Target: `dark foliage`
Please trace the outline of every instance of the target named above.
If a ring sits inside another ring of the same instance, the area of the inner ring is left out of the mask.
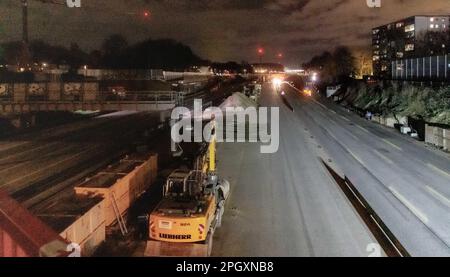
[[[185,69],[193,65],[201,65],[209,62],[201,59],[186,45],[170,39],[156,40],[149,39],[132,45],[129,45],[126,39],[120,35],[113,35],[105,39],[100,50],[95,50],[88,54],[75,43],[68,48],[61,46],[57,46],[51,45],[41,40],[32,41],[29,45],[29,50],[33,62],[39,63],[44,62],[52,64],[64,65],[68,65],[73,69],[78,69],[83,65],[87,65],[91,67],[102,68],[127,69],[159,69],[180,70]],[[0,58],[3,58],[5,63],[13,65],[19,64],[22,54],[22,42],[8,42],[0,46],[4,51]]]

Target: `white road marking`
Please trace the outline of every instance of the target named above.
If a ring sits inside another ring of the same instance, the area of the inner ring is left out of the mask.
[[[449,199],[443,195],[442,194],[431,187],[427,185],[426,188],[427,191],[433,196],[445,205],[450,208],[450,199]]]
[[[339,116],[346,121],[350,122],[351,120],[346,117],[342,115]]]
[[[403,149],[395,144],[386,139],[382,139],[383,141],[391,146],[396,149],[400,151],[403,151]]]
[[[383,154],[377,150],[373,150],[376,155],[377,155],[384,160],[389,164],[391,164],[391,165],[395,163]]]
[[[428,164],[426,165],[435,171],[445,176],[450,178],[450,173],[447,172],[441,169],[430,163],[426,163]]]
[[[365,128],[359,125],[355,125],[355,126],[365,132],[370,134],[370,131],[369,131]]]
[[[337,137],[329,130],[326,128],[327,132],[329,133],[332,138],[338,141]]]
[[[327,110],[329,109],[324,105],[318,101],[314,99],[314,103],[315,102],[318,104],[323,108]]]
[[[427,216],[410,202],[402,195],[396,190],[392,187],[389,187],[389,189],[394,196],[401,202],[415,215],[424,223],[427,224],[428,222],[429,221]]]
[[[322,116],[326,118],[327,117],[324,112],[323,112],[319,110],[317,110],[318,113],[322,115]]]
[[[360,141],[360,139],[354,135],[354,134],[349,131],[346,133],[349,135],[354,139],[358,141]]]
[[[351,151],[347,148],[347,150],[351,155],[354,159],[355,159],[361,164],[365,166],[364,162],[356,155]]]

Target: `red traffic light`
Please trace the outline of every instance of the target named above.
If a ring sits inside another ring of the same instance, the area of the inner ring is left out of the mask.
[[[143,16],[147,18],[150,17],[151,13],[148,11],[144,11],[143,15],[145,15]]]
[[[263,48],[259,48],[258,50],[258,54],[260,54],[260,55],[264,54],[264,49]]]

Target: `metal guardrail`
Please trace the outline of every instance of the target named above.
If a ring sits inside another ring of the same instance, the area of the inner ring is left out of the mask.
[[[388,257],[411,257],[408,252],[396,237],[389,229],[383,221],[373,209],[353,184],[346,176],[343,178],[336,173],[325,161],[321,160],[321,161],[346,196],[369,229],[385,252]]]
[[[42,95],[22,93],[19,97],[8,97],[10,98],[0,97],[0,115],[6,116],[13,114],[19,114],[40,111],[65,111],[88,110],[101,110],[108,111],[125,110],[148,111],[155,111],[171,109],[179,105],[183,98],[181,93],[173,91],[161,91],[109,92],[91,92],[87,91],[82,94],[70,94],[58,93],[51,95]]]
[[[179,93],[172,91],[127,91],[125,92],[99,92],[98,96],[100,101],[122,101],[131,102],[129,101],[136,102],[155,102],[176,103],[179,97]]]

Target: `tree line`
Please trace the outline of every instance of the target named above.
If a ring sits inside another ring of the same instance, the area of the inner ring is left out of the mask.
[[[340,83],[345,82],[352,76],[354,76],[357,69],[357,59],[353,55],[351,51],[348,47],[344,46],[338,46],[332,52],[326,51],[319,55],[313,57],[309,62],[304,64],[304,68],[308,70],[320,72],[320,78],[323,83]]]
[[[148,39],[131,45],[122,35],[116,34],[108,37],[104,40],[99,49],[87,52],[80,48],[77,43],[73,43],[68,47],[51,45],[42,40],[34,40],[29,43],[28,48],[32,62],[39,63],[45,62],[50,64],[67,65],[74,69],[79,68],[84,65],[97,68],[128,69],[143,69],[154,68],[172,70],[181,70],[193,65],[209,64],[209,62],[202,59],[194,53],[190,47],[171,39]],[[23,55],[23,43],[19,41],[9,42],[0,45],[0,62],[13,65],[19,64],[20,60]]]

